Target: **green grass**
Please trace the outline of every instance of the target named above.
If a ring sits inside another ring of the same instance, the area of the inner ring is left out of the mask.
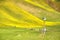
[[[0,40],[59,40],[60,38],[60,27],[58,26],[55,26],[51,27],[47,27],[47,31],[45,35],[45,36],[43,36],[44,34],[41,33],[41,29],[40,31],[36,30],[33,30],[22,28],[9,27],[0,27]]]

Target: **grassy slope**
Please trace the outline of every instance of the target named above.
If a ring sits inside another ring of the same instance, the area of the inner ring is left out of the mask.
[[[30,14],[28,12],[24,11],[24,10],[16,6],[15,5],[14,3],[9,2],[9,4],[6,4],[6,5],[4,4],[4,5],[0,6],[1,8],[0,9],[1,14],[3,17],[2,16],[0,21],[1,21],[1,23],[3,23],[3,24],[8,24],[9,23],[9,25],[16,25],[16,24],[12,24],[16,22],[18,23],[17,26],[19,26],[20,23],[23,26],[24,25],[28,26],[29,25],[31,26],[31,25],[35,25],[36,26],[36,23],[37,23],[38,26],[38,23],[40,24],[39,22],[41,22],[41,20],[38,19],[37,17],[33,16]],[[20,14],[21,12],[22,14]],[[6,17],[4,17],[5,15]],[[19,17],[21,17],[20,19]],[[4,20],[2,18],[4,18]],[[37,22],[34,22],[37,21]],[[13,15],[13,14],[15,14]],[[28,17],[28,16],[30,16]],[[27,18],[25,19],[25,18]],[[4,20],[6,20],[4,21]],[[6,21],[8,21],[6,22]],[[14,22],[14,21],[16,21]],[[38,22],[38,21],[40,21]],[[8,2],[7,2],[8,3]],[[7,8],[6,7],[7,7]],[[11,10],[12,9],[12,10]],[[14,12],[15,11],[15,12]],[[10,16],[11,15],[11,16]],[[31,18],[30,18],[31,17]],[[7,18],[8,18],[8,19]],[[7,20],[6,19],[7,19]],[[27,22],[26,22],[27,21]],[[30,22],[29,21],[30,21]],[[4,23],[3,23],[4,22]],[[29,22],[29,23],[28,22]]]
[[[0,20],[1,18],[0,22],[1,21],[0,23],[2,23],[6,25],[14,26],[27,28],[35,27],[39,26],[37,27],[39,27],[43,25],[43,21],[35,16],[28,12],[26,12],[28,11],[21,8],[17,5],[18,4],[12,1],[7,1],[5,2],[4,3],[0,5],[0,11],[1,15]],[[53,22],[46,22],[46,25],[52,25],[56,23]],[[23,2],[25,2],[24,0]],[[32,11],[32,10],[31,9],[31,11]],[[44,15],[44,14],[43,13],[43,15]],[[28,18],[28,16],[29,16],[29,17]],[[24,27],[25,26],[27,27]],[[29,26],[30,27],[28,27],[28,26]]]

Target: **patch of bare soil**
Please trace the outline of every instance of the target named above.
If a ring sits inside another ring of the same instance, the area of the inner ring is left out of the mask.
[[[32,7],[34,6],[27,4],[29,5],[21,3],[17,3],[18,6],[24,10],[38,17],[40,17],[40,14],[41,10],[35,7]]]
[[[60,13],[60,2],[58,2],[50,0],[46,0],[47,4],[48,4],[57,11],[59,11]]]

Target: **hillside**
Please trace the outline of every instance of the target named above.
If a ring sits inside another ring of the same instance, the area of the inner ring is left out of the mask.
[[[47,17],[46,25],[48,26],[52,26],[55,25],[60,24],[60,12],[59,12],[55,10],[51,7],[50,7],[46,1],[42,0],[21,0],[23,1],[19,0],[14,0],[16,1],[12,0],[2,0],[0,3],[1,3],[0,6],[0,24],[3,24],[9,26],[13,26],[20,27],[29,28],[33,27],[31,28],[38,26],[36,27],[40,27],[43,26],[44,22],[43,24],[43,19],[41,18],[46,17]],[[25,26],[27,27],[24,27]]]

